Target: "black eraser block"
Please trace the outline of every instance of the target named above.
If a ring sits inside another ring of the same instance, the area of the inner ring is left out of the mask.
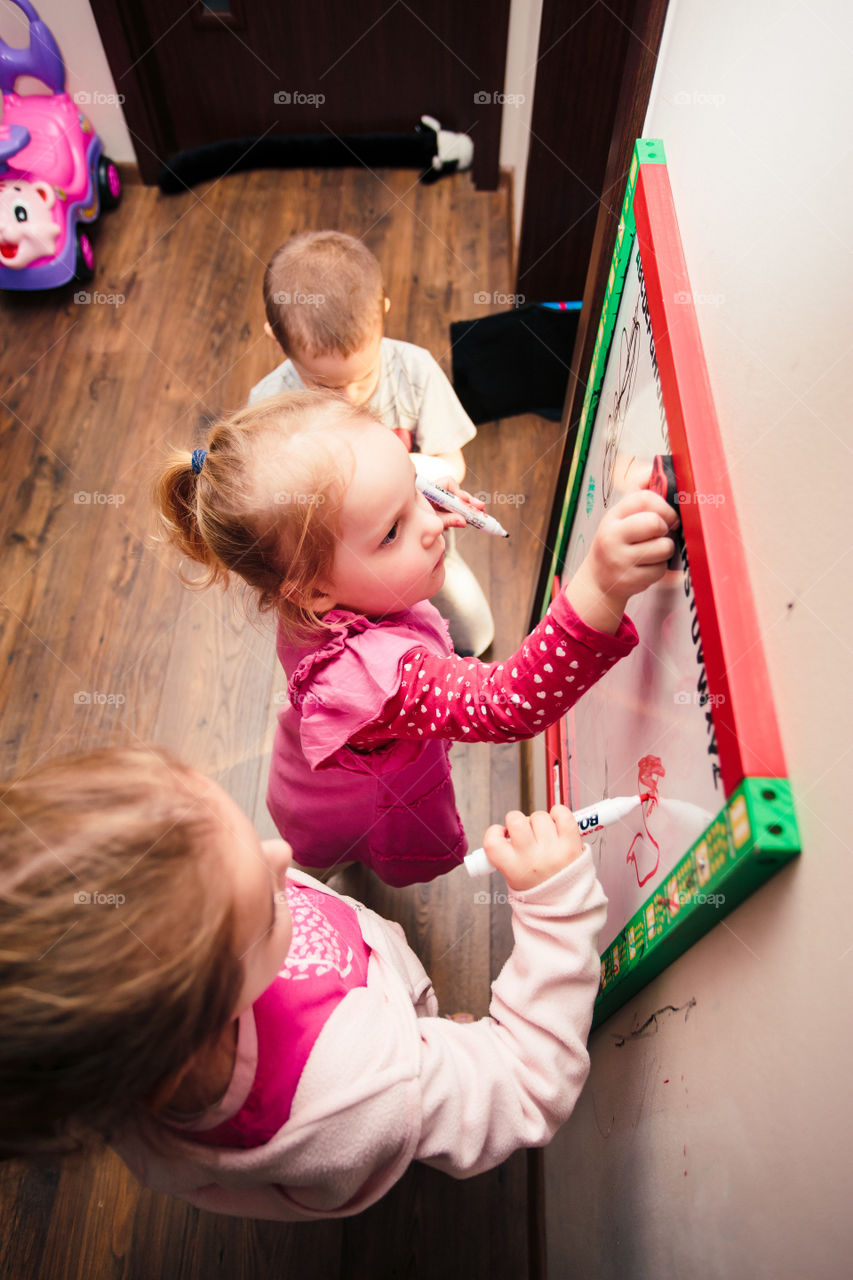
[[[679,513],[680,509],[680,495],[671,455],[656,455],[654,459],[649,489],[663,497],[665,501]],[[682,559],[681,553],[684,546],[683,528],[679,517],[679,524],[669,532],[675,542],[675,551],[668,563],[668,568],[675,569],[681,567]]]

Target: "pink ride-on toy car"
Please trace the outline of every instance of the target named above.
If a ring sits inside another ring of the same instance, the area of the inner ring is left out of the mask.
[[[102,208],[116,207],[122,193],[117,167],[102,153],[102,144],[92,125],[65,91],[65,66],[55,39],[28,0],[13,0],[29,20],[29,45],[16,49],[0,41],[0,88],[3,110],[0,125],[0,288],[8,290],[37,290],[60,286],[71,280],[88,280],[94,272],[94,256],[85,225],[94,222]],[[20,95],[14,91],[18,77],[26,74],[42,81],[53,93]]]

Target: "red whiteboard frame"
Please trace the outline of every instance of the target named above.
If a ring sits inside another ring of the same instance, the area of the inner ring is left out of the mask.
[[[745,777],[785,777],[785,762],[735,508],[666,166],[659,164],[640,164],[633,205],[678,489],[693,498],[706,494],[722,495],[723,501],[713,506],[696,500],[681,504],[680,513],[688,547],[709,687],[714,695],[714,721],[724,790],[729,796]]]

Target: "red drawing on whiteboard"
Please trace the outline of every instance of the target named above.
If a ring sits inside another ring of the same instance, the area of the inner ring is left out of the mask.
[[[642,758],[638,763],[638,791],[642,796],[642,816],[644,831],[636,833],[626,856],[626,863],[633,863],[638,884],[641,888],[656,874],[660,861],[660,847],[649,830],[647,820],[651,815],[659,802],[658,783],[666,772],[659,757],[650,755]],[[641,874],[640,866],[645,867],[653,857],[653,864]],[[654,853],[649,846],[653,846]]]

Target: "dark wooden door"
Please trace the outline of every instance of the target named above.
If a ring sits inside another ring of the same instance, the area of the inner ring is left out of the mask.
[[[570,368],[566,369],[567,387],[562,418],[562,440],[552,456],[552,465],[557,459],[555,492],[529,626],[535,625],[550,594],[550,563],[557,536],[597,332],[635,139],[642,133],[666,17],[668,0],[632,0],[629,11],[608,34],[599,24],[617,15],[608,5],[595,15],[597,31],[591,29],[588,46],[599,50],[591,66],[607,67],[609,73],[595,82],[599,108],[610,122],[606,148],[585,152],[586,178],[581,178],[570,138],[563,153],[573,161],[560,160],[560,178],[539,151],[535,164],[533,182],[550,180],[556,190],[562,185],[565,207],[576,211],[572,218],[536,203],[528,168],[524,224],[516,288],[542,298],[553,288],[555,297],[583,300]],[[620,27],[626,35],[615,69],[612,53]],[[542,80],[552,93],[554,69]],[[553,20],[553,0],[546,0],[549,21]],[[537,105],[545,108],[537,80]],[[586,206],[590,191],[599,191],[599,195]],[[605,48],[611,48],[610,60],[604,59]],[[575,50],[567,50],[564,57],[575,57]]]
[[[174,0],[138,0],[118,6],[114,0],[92,0],[92,7],[134,140],[143,181],[153,182],[161,165],[178,151],[225,139],[280,134],[336,135],[412,131],[424,112],[439,118],[444,128],[469,133],[475,144],[473,176],[478,187],[496,188],[509,7],[509,0],[464,5],[454,0],[357,0],[287,3],[282,0],[224,0],[175,6]]]
[[[602,203],[618,218],[634,138],[641,132],[667,9],[667,0],[611,0],[606,4],[589,4],[587,0],[544,0],[537,63],[537,73],[522,226],[518,249],[516,291],[529,301],[580,300],[584,291],[596,227]],[[607,170],[617,152],[628,157],[625,168],[607,176]],[[625,124],[630,119],[631,135],[626,144]]]

